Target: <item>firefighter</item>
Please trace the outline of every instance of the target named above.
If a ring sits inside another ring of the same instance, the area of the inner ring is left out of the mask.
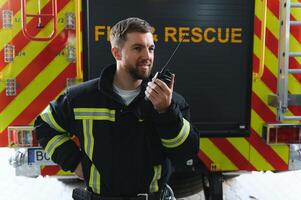
[[[113,197],[117,199],[150,199],[159,200],[170,173],[170,162],[185,162],[195,156],[198,150],[198,135],[189,122],[189,107],[183,97],[173,91],[174,79],[173,74],[169,85],[159,79],[151,78],[151,71],[153,64],[155,46],[149,23],[139,18],[127,18],[113,26],[110,33],[111,51],[116,63],[105,68],[101,73],[100,77],[69,88],[46,108],[35,121],[35,129],[39,142],[51,158],[64,170],[70,170],[85,181],[86,190],[73,190],[73,199],[104,199]],[[81,141],[79,147],[72,139],[74,135]]]

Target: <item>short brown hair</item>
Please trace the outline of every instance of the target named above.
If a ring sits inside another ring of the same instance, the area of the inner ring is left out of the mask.
[[[120,21],[118,22],[111,28],[110,33],[110,38],[111,46],[113,47],[118,46],[118,47],[122,45],[122,43],[126,41],[128,39],[126,37],[127,33],[138,32],[142,33],[146,33],[151,32],[152,29],[149,23],[146,21],[142,19],[136,17],[132,17]]]

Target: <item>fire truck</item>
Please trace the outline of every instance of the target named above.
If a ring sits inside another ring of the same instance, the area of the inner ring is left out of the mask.
[[[122,19],[133,16],[145,19],[153,26],[153,33],[156,46],[154,72],[159,71],[167,62],[181,40],[181,45],[168,64],[168,69],[176,74],[175,90],[183,95],[191,106],[191,123],[200,133],[200,147],[196,158],[187,162],[172,175],[170,182],[178,198],[198,192],[203,187],[207,199],[222,200],[222,182],[225,173],[238,173],[246,171],[279,171],[296,170],[301,168],[301,75],[301,1],[279,0],[203,0],[199,1],[187,0],[132,0],[128,1],[116,0],[107,1],[99,0],[82,1],[78,0],[0,0],[0,146],[15,149],[9,163],[15,168],[16,175],[34,177],[41,175],[46,176],[71,177],[72,173],[61,170],[47,155],[39,145],[36,139],[33,126],[34,120],[50,102],[63,92],[65,88],[97,77],[104,67],[114,62],[110,52],[109,33],[113,24]]]

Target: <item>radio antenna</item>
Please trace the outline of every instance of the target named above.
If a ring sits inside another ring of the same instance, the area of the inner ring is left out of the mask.
[[[186,34],[184,34],[181,38],[178,44],[169,58],[163,67],[160,72],[161,73],[165,72],[167,66],[175,54],[182,43],[182,42],[185,38]]]

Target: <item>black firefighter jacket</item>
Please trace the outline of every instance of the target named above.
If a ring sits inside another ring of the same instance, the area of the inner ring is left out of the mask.
[[[198,150],[198,135],[190,125],[189,120],[189,108],[183,97],[175,93],[173,94],[172,103],[167,112],[160,114],[153,109],[152,104],[144,99],[144,93],[147,82],[142,83],[141,93],[126,107],[120,96],[113,92],[112,86],[113,78],[116,68],[115,64],[104,69],[102,75],[98,78],[67,89],[65,93],[56,100],[51,102],[35,121],[35,130],[39,142],[54,162],[60,165],[62,169],[74,171],[79,162],[82,162],[84,177],[88,190],[105,197],[116,196],[124,197],[135,196],[140,193],[151,193],[159,191],[166,180],[168,172],[167,159],[185,162],[196,154]],[[76,135],[81,143],[79,148],[71,138]]]

